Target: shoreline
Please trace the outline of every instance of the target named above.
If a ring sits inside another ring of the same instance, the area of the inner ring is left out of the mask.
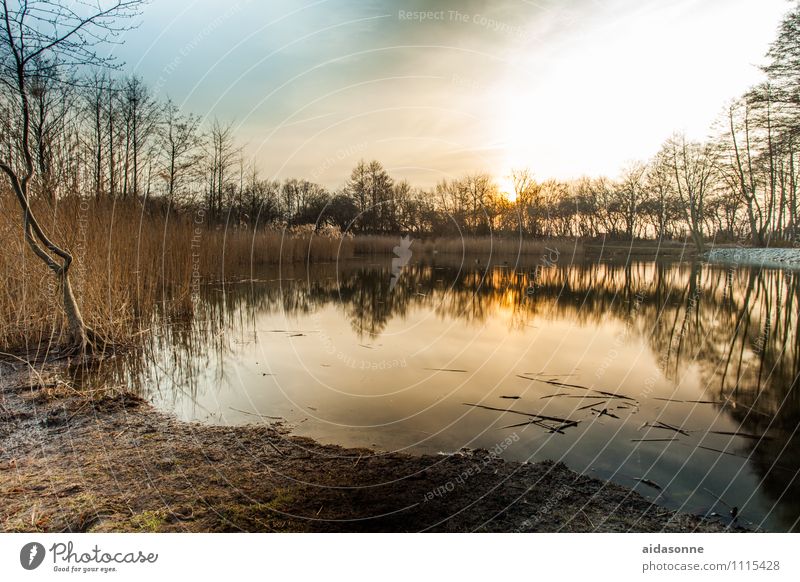
[[[722,247],[710,250],[703,255],[704,260],[713,264],[751,266],[774,268],[800,269],[800,249],[792,248]]]
[[[477,450],[444,456],[418,456],[320,444],[312,439],[294,436],[281,425],[212,426],[180,421],[160,412],[132,393],[101,388],[80,393],[62,382],[58,368],[51,368],[40,379],[2,364],[0,384],[0,482],[0,530],[8,532],[212,532],[249,531],[272,532],[559,532],[730,532],[722,522],[664,509],[625,487],[575,473],[559,462],[523,463],[504,461],[491,451]]]

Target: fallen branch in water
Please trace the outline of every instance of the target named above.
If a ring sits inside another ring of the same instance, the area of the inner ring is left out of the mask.
[[[545,429],[552,433],[566,434],[563,429],[575,426],[572,422],[559,424],[550,424],[546,421],[532,419],[521,423],[500,427],[500,429],[517,428],[517,427],[535,425]]]
[[[598,417],[606,415],[607,416],[617,419],[621,418],[620,417],[612,413],[608,412],[607,408],[601,409],[603,410],[598,410],[594,408],[589,409],[598,414]]]
[[[696,445],[696,447],[705,450],[722,454],[725,454],[748,460],[751,458],[748,456],[739,454],[714,448],[701,445]]]
[[[499,430],[511,428],[516,428],[524,426],[536,425],[547,430],[551,433],[565,434],[562,429],[567,428],[563,425],[557,426],[552,426],[547,424],[543,421],[532,419],[531,420],[520,423],[505,426],[499,428]]]
[[[593,403],[580,407],[574,410],[583,410],[588,408],[592,408],[598,404],[598,403],[593,402]],[[606,401],[605,404],[608,404],[608,401]]]
[[[264,419],[283,420],[283,417],[277,416],[272,416],[264,415],[257,413],[250,412],[229,406],[229,409],[248,415],[253,416]]]
[[[721,431],[709,430],[707,431],[696,431],[699,432],[704,432],[708,433],[721,435],[734,436],[758,440],[770,440],[773,438],[765,435],[760,435],[747,433],[726,431]]]
[[[580,385],[561,382],[554,380],[549,380],[537,378],[533,378],[526,376],[517,374],[517,377],[527,380],[540,382],[556,386],[567,387],[589,391],[611,397],[635,402],[636,400],[631,397],[610,392],[600,390]]]
[[[653,424],[646,422],[639,429],[646,427],[659,429],[670,430],[681,434],[685,436],[690,436],[689,432],[685,430],[668,424],[661,421],[657,421]]]
[[[558,393],[556,394],[543,396],[539,399],[545,399],[562,396],[567,398],[580,399],[607,399],[610,397],[606,395],[596,395],[598,396],[590,395],[574,395],[562,393]]]
[[[576,426],[581,421],[550,416],[507,409],[493,407],[471,403],[462,403],[465,405],[478,408],[495,411],[511,413],[536,418],[543,420],[558,422],[570,426]]]
[[[634,480],[641,482],[641,483],[649,486],[659,491],[663,491],[663,489],[660,485],[653,481],[649,479],[644,478],[634,477]]]
[[[523,374],[530,376],[551,377],[568,377],[575,376],[575,373],[561,374],[546,373],[540,372],[527,372]]]
[[[654,397],[653,400],[664,401],[674,403],[682,403],[705,404],[712,404],[723,405],[726,403],[723,401],[701,400],[684,400],[667,398],[659,397]]]

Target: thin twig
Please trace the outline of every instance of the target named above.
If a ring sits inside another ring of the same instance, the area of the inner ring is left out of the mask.
[[[548,420],[567,424],[571,426],[575,426],[582,421],[542,415],[537,413],[531,413],[493,407],[471,403],[462,403],[465,405],[490,410],[522,415],[537,418],[543,420]]]

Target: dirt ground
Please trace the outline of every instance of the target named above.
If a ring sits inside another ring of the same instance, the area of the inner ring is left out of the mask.
[[[292,435],[279,424],[220,427],[181,422],[158,412],[133,394],[103,389],[79,392],[63,382],[58,368],[34,377],[21,365],[0,364],[0,531],[81,532],[85,531],[228,532],[236,531],[283,532],[463,532],[724,531],[723,524],[685,514],[677,514],[652,504],[631,490],[572,472],[564,464],[504,462],[485,449],[449,456],[418,456],[329,446]]]

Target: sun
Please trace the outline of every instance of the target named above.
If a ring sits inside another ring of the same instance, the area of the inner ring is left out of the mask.
[[[513,181],[509,175],[504,175],[496,178],[497,185],[500,192],[505,198],[511,202],[516,202],[516,194],[514,186]]]

